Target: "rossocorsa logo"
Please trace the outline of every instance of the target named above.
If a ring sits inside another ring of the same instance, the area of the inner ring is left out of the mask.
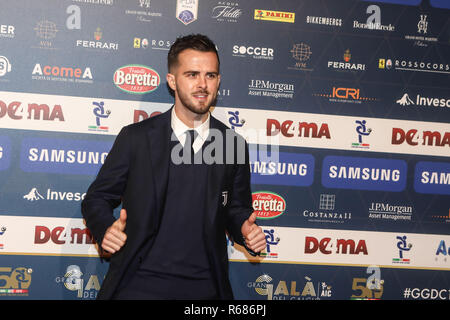
[[[115,71],[114,76],[114,84],[120,89],[128,93],[137,94],[145,94],[151,92],[155,90],[159,87],[160,83],[160,77],[158,73],[153,69],[147,66],[141,65],[127,65],[121,67]]]
[[[22,142],[20,160],[21,169],[27,172],[41,172],[71,174],[78,174],[95,175],[105,160],[112,145],[112,142],[107,142],[84,140],[62,139],[38,138],[25,138]]]

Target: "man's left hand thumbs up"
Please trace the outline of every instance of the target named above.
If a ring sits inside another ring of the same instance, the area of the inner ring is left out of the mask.
[[[251,216],[244,222],[241,228],[242,235],[244,236],[245,243],[247,248],[257,253],[260,252],[266,248],[266,242],[265,235],[261,227],[255,224],[256,218],[257,217],[256,212],[253,212]]]

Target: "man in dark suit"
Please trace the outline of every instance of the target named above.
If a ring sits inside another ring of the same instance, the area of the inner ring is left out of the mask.
[[[233,295],[228,276],[228,262],[226,233],[236,242],[242,245],[254,256],[266,247],[265,234],[255,223],[256,217],[251,205],[249,156],[245,140],[209,114],[209,109],[215,100],[220,82],[218,53],[212,41],[203,35],[190,35],[176,39],[169,52],[167,82],[174,94],[175,104],[170,110],[158,116],[124,127],[118,135],[111,150],[95,180],[91,185],[82,204],[82,212],[88,228],[102,249],[112,254],[109,269],[98,295],[98,299],[232,299]],[[113,210],[122,203],[122,208],[119,219],[113,216]]]

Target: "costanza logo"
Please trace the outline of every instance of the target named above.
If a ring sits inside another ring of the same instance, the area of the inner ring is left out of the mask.
[[[83,69],[75,67],[67,67],[53,66],[47,65],[43,67],[38,63],[34,66],[32,73],[32,80],[45,80],[65,82],[88,83],[93,84],[93,78],[91,68],[87,67]]]
[[[450,132],[443,132],[427,130],[420,132],[416,129],[405,130],[401,128],[392,128],[392,136],[391,145],[400,145],[405,143],[411,146],[416,146],[421,145],[425,146],[446,147],[444,146],[450,147]]]
[[[254,12],[254,19],[256,20],[269,21],[281,22],[294,23],[295,21],[295,13],[291,12],[285,12],[277,11],[265,10],[255,9]]]
[[[305,236],[305,243],[304,254],[316,254],[318,251],[322,254],[329,255],[334,253],[335,254],[364,255],[368,255],[368,251],[365,239],[356,241],[352,239],[334,239],[327,237],[320,239],[310,236]]]
[[[336,198],[334,194],[321,194],[319,204],[319,210],[313,210],[305,209],[302,214],[309,222],[334,223],[343,223],[348,220],[352,219],[352,212],[338,212],[335,208],[335,204]]]
[[[339,18],[311,16],[306,16],[306,23],[308,24],[327,25],[327,26],[340,27],[343,25],[342,19]]]
[[[144,94],[149,93],[155,90],[159,87],[160,83],[160,77],[158,73],[150,67],[142,65],[127,65],[121,67],[115,71],[114,76],[114,84],[120,89],[128,93],[135,94]]]
[[[315,161],[313,156],[309,154],[278,152],[278,161],[273,161],[273,159],[266,159],[257,152],[250,150],[250,166],[252,183],[257,184],[285,185],[300,186],[309,186],[312,184],[314,177],[314,167]]]
[[[419,94],[416,95],[416,97],[415,101],[412,100],[408,94],[409,93],[404,93],[400,99],[396,100],[396,103],[402,106],[412,106],[416,105],[417,106],[442,107],[446,107],[450,108],[450,99],[443,98],[429,97],[424,97]]]
[[[252,193],[252,204],[253,208],[257,215],[257,218],[262,219],[272,219],[281,216],[284,212],[286,208],[286,203],[284,199],[279,195],[275,193],[262,191]]]
[[[81,39],[76,40],[76,47],[103,52],[113,52],[118,50],[118,43],[112,42],[107,42],[99,41],[102,39],[103,35],[103,31],[99,28],[98,27],[94,33],[94,40],[79,40]]]
[[[360,104],[364,101],[377,101],[377,99],[375,98],[362,96],[359,88],[334,87],[333,87],[331,93],[313,93],[313,96],[323,97],[328,98],[329,102],[352,103]]]
[[[407,166],[406,162],[402,160],[384,159],[356,157],[330,156],[326,156],[323,161],[322,176],[322,185],[328,188],[351,189],[389,191],[402,191],[406,188]]]
[[[6,116],[7,117],[13,120],[21,120],[25,119],[30,120],[65,121],[63,111],[61,105],[55,105],[51,108],[50,106],[46,104],[28,103],[28,108],[23,107],[21,102],[17,101],[14,101],[8,104],[0,100],[0,119]]]
[[[0,24],[0,38],[9,38],[11,39],[15,37],[15,27],[12,25],[6,25]]]
[[[273,82],[269,80],[256,80],[252,79],[248,87],[249,91],[248,96],[257,96],[272,97],[277,99],[280,98],[284,98],[293,99],[294,93],[295,91],[294,84],[286,83],[279,83]]]
[[[330,69],[337,71],[364,71],[366,70],[366,66],[365,64],[349,62],[351,61],[351,54],[349,49],[347,49],[343,55],[343,60],[345,61],[328,61],[326,66]]]
[[[255,59],[273,60],[274,58],[274,49],[272,48],[261,47],[245,46],[233,45],[232,55],[236,57],[251,57]]]
[[[289,138],[297,136],[298,137],[310,138],[323,139],[321,138],[331,139],[330,131],[327,123],[323,123],[319,124],[312,122],[311,123],[298,121],[300,122],[294,124],[294,121],[290,120],[286,120],[280,123],[277,119],[267,119],[266,130],[266,136],[274,136],[280,133],[285,137],[289,137]]]
[[[68,174],[82,174],[91,175],[96,174],[103,163],[112,145],[112,142],[105,142],[85,140],[58,139],[42,138],[24,138],[22,142],[20,158],[20,165],[22,170],[26,172],[42,172]]]

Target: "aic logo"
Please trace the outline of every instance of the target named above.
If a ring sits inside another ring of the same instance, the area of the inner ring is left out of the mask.
[[[315,254],[318,250],[320,253],[328,255],[333,253],[338,254],[342,254],[359,255],[359,254],[368,255],[368,251],[367,246],[365,240],[360,240],[356,241],[352,239],[338,239],[334,240],[330,237],[326,237],[321,239],[320,240],[314,237],[310,236],[305,236],[305,243],[304,254]],[[333,252],[333,248],[335,251]]]
[[[395,238],[399,241],[397,241],[397,246],[399,254],[399,258],[394,258],[392,259],[392,263],[397,264],[408,264],[410,263],[410,259],[404,258],[403,254],[408,251],[410,251],[412,247],[412,243],[407,243],[407,236],[398,236]]]
[[[145,94],[153,91],[159,87],[160,81],[160,77],[158,73],[150,67],[142,65],[127,65],[121,67],[115,71],[114,76],[114,84],[120,89],[128,93],[137,94]]]

